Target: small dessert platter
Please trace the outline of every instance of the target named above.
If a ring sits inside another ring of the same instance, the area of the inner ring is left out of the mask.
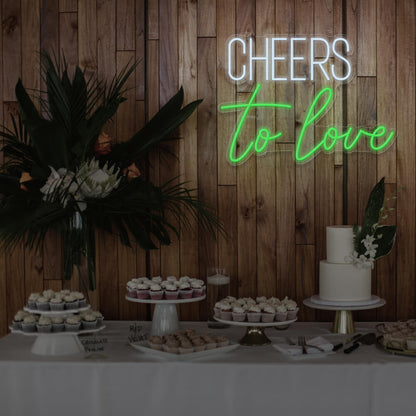
[[[64,355],[84,352],[84,348],[79,340],[78,335],[98,332],[105,328],[102,314],[98,311],[92,311],[90,305],[88,305],[82,293],[78,292],[70,292],[66,290],[59,292],[55,292],[51,290],[45,290],[42,294],[36,293],[30,295],[28,305],[21,310],[17,312],[10,327],[12,333],[37,337],[31,348],[31,353],[39,355]]]
[[[133,279],[127,283],[127,294],[125,298],[127,301],[146,304],[154,304],[155,308],[153,314],[151,334],[160,336],[174,332],[179,328],[179,324],[176,305],[196,302],[200,302],[206,298],[206,290],[204,282],[198,279],[193,279],[183,275],[179,280],[174,276],[170,276],[165,280],[158,276],[151,279],[144,277]]]
[[[383,323],[376,325],[376,330],[383,335],[378,335],[376,345],[383,350],[391,354],[416,357],[416,319],[411,319],[407,321],[403,321],[387,323]]]
[[[282,328],[286,329],[291,324],[295,322],[298,319],[296,318],[290,320],[282,321],[274,321],[269,323],[259,322],[240,322],[229,320],[225,320],[215,317],[213,318],[219,322],[224,323],[229,325],[246,327],[247,329],[245,334],[239,342],[240,345],[251,346],[260,346],[267,345],[271,344],[271,340],[268,338],[264,332],[265,328],[273,327],[282,329]]]
[[[176,331],[173,333],[162,336],[153,336],[147,341],[143,341],[129,344],[135,349],[141,352],[159,359],[179,361],[185,361],[210,357],[216,355],[226,353],[235,350],[240,344],[232,343],[224,336],[218,336],[208,333],[198,335],[194,330],[187,329],[183,331]]]

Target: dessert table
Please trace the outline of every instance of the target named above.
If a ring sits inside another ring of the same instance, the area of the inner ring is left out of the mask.
[[[241,346],[229,353],[188,361],[162,360],[133,349],[128,339],[135,322],[119,321],[105,321],[106,327],[100,334],[80,337],[84,345],[100,345],[95,351],[69,356],[38,356],[29,352],[34,339],[17,334],[10,334],[0,339],[0,415],[69,415],[90,415],[94,416],[142,414],[147,415],[233,415],[274,414],[295,415],[380,416],[396,414],[414,414],[416,407],[415,387],[416,357],[390,355],[375,346],[362,346],[351,354],[344,354],[341,350],[331,355],[313,357],[313,354],[297,359],[281,354],[270,345],[253,347]],[[286,330],[267,329],[267,335],[273,343],[301,334],[307,337],[321,336],[334,344],[346,339],[347,335],[331,334],[331,323],[306,323],[296,322]],[[208,330],[206,323],[182,323],[182,328],[193,328],[200,332],[208,332],[228,336],[232,342],[238,342],[242,335],[242,327]],[[370,323],[356,323],[356,331],[368,331],[375,327]],[[150,331],[151,322],[135,324],[143,325],[143,331]]]

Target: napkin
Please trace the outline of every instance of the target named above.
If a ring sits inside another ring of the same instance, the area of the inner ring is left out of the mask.
[[[280,352],[286,355],[293,357],[304,358],[312,356],[316,357],[320,357],[328,355],[333,353],[333,344],[332,344],[322,337],[319,336],[314,338],[307,340],[307,344],[318,346],[325,350],[323,352],[315,348],[310,347],[306,347],[307,354],[302,354],[302,347],[297,345],[292,345],[281,343],[277,344],[273,344],[273,347]]]

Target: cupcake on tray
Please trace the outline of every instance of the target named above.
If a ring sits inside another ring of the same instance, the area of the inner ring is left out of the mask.
[[[142,282],[137,284],[137,292],[136,290],[137,295],[136,295],[138,299],[149,299],[150,295],[149,289],[149,285],[145,283]]]
[[[287,312],[287,320],[291,320],[296,318],[299,308],[297,307],[297,303],[293,300],[291,300],[286,297],[285,298],[282,302],[282,304],[286,306]]]
[[[179,289],[179,295],[180,299],[188,299],[192,298],[192,295],[193,291],[189,282],[184,281],[180,284]]]
[[[126,287],[127,291],[127,295],[132,298],[137,298],[137,288],[138,284],[132,281],[128,281]]]
[[[243,306],[241,306],[238,304],[234,306],[232,310],[232,317],[233,321],[240,322],[241,322],[245,321],[246,317],[246,312]]]
[[[60,296],[56,296],[49,300],[50,311],[60,311],[64,310],[65,306],[65,303],[62,297]]]
[[[288,315],[286,306],[284,304],[280,304],[280,305],[276,307],[276,316],[275,314],[276,321],[282,322],[287,320],[287,315]]]
[[[276,312],[275,308],[271,305],[266,303],[262,310],[261,319],[263,323],[270,323],[274,321]]]
[[[154,283],[161,285],[160,284],[163,280],[161,276],[154,276],[156,277],[152,277],[151,281]]]
[[[89,330],[98,328],[97,327],[97,318],[94,314],[90,313],[85,313],[82,317],[81,323],[82,321],[82,328],[85,330]]]
[[[65,331],[73,332],[78,331],[80,330],[81,324],[81,317],[78,315],[71,315],[67,317],[65,321]]]
[[[41,296],[37,298],[36,305],[36,309],[40,311],[49,311],[50,309],[49,303],[49,299],[43,296]]]
[[[248,322],[260,322],[261,316],[261,307],[255,304],[251,306],[250,307],[247,313],[247,318]]]
[[[191,282],[191,287],[193,291],[192,297],[202,297],[204,294],[204,288],[205,286],[204,281],[197,279],[196,279]]]
[[[31,293],[28,300],[28,307],[31,309],[37,309],[37,305],[36,303],[38,298],[41,296],[40,293]]]
[[[166,279],[166,281],[172,284],[173,284],[178,281],[176,277],[177,276],[175,276],[171,275],[173,276],[168,276]]]
[[[35,316],[31,314],[25,316],[21,325],[24,332],[35,332],[36,330],[36,323],[37,321]]]
[[[85,308],[87,305],[87,301],[83,293],[78,291],[74,292],[72,294],[78,302],[78,308]]]
[[[64,296],[63,301],[64,299],[65,305],[65,309],[70,310],[78,309],[79,303],[79,302],[72,293],[71,295]]]
[[[227,302],[222,302],[221,305],[220,315],[220,319],[225,320],[232,320],[232,309],[231,305]]]
[[[150,299],[155,300],[162,300],[163,298],[164,292],[161,287],[160,284],[156,283],[153,283],[150,287],[149,291]]]
[[[92,314],[97,318],[97,327],[99,327],[103,324],[104,318],[104,317],[100,311],[97,311],[96,310],[89,312]]]
[[[179,293],[179,291],[176,285],[168,282],[168,283],[165,288],[165,298],[168,300],[174,300],[178,299]]]
[[[29,313],[22,310],[21,310],[16,313],[12,322],[12,328],[15,330],[22,330],[22,324],[24,320],[25,317],[29,315]]]
[[[57,316],[55,317],[51,317],[52,328],[52,332],[60,332],[64,331],[65,327],[64,320],[62,316]]]
[[[37,331],[40,333],[50,333],[52,330],[52,322],[50,318],[49,317],[41,316],[39,319],[39,320],[36,325]]]

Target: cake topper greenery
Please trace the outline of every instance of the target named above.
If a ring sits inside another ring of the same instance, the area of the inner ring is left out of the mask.
[[[395,242],[396,230],[396,226],[379,224],[388,217],[388,212],[394,208],[386,208],[385,203],[390,199],[397,199],[396,194],[385,200],[385,186],[383,177],[375,186],[370,194],[365,211],[362,226],[360,228],[356,223],[353,228],[354,238],[354,251],[349,259],[351,261],[359,267],[374,267],[374,261],[390,253]]]
[[[95,288],[94,232],[96,228],[118,235],[122,244],[130,246],[133,240],[144,249],[156,249],[158,244],[170,245],[172,233],[179,238],[179,225],[189,226],[189,216],[197,219],[203,230],[213,234],[221,225],[214,211],[198,199],[194,189],[188,189],[174,178],[161,186],[153,185],[140,170],[145,166],[149,150],[172,137],[177,127],[189,117],[201,101],[194,101],[182,108],[183,96],[182,88],[144,127],[125,142],[115,143],[103,130],[105,123],[114,116],[120,104],[124,101],[125,83],[136,67],[135,63],[127,66],[107,85],[94,76],[86,80],[84,72],[77,66],[71,81],[65,59],[62,65],[48,53],[41,53],[42,74],[46,87],[46,100],[38,91],[33,95],[40,103],[40,112],[19,79],[15,89],[19,112],[17,117],[12,117],[12,129],[4,128],[0,133],[3,143],[4,162],[0,168],[0,240],[3,249],[11,249],[20,242],[41,252],[46,233],[52,228],[63,237],[63,277],[70,280],[75,266],[79,269],[84,257],[87,261],[89,289]]]

